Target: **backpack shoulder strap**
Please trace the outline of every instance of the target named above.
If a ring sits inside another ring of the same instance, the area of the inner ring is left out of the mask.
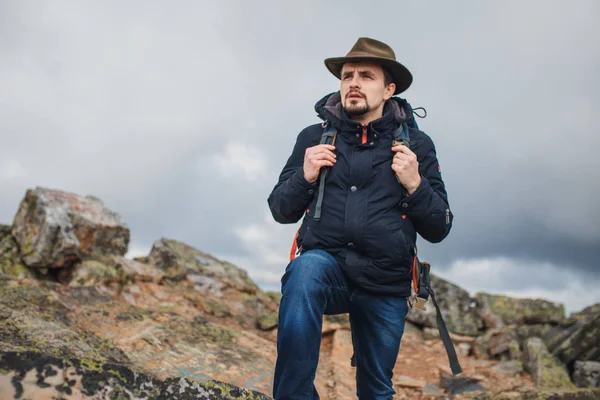
[[[323,126],[324,130],[321,137],[320,144],[330,144],[334,145],[336,139],[337,133],[336,129],[332,126],[332,124],[327,121],[326,120],[323,124]]]
[[[317,201],[315,211],[313,218],[317,221],[320,220],[324,190],[325,183],[325,179],[329,171],[329,168],[321,168],[320,175],[321,175],[320,179],[319,186]],[[324,130],[323,135],[322,133],[320,144],[328,144],[335,145],[337,135],[337,131],[332,124],[327,121],[323,123]]]
[[[394,144],[398,143],[403,144],[410,148],[410,137],[408,129],[408,125],[406,123],[402,123],[394,133]]]

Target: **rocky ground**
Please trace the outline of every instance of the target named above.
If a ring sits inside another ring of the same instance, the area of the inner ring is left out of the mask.
[[[268,399],[272,391],[272,376],[276,354],[278,294],[261,291],[242,269],[175,240],[157,239],[149,255],[135,260],[125,258],[130,232],[117,214],[105,208],[98,199],[39,188],[28,192],[11,225],[0,225],[0,399],[197,399]],[[474,298],[457,286],[434,277],[434,284],[464,372],[454,378],[450,372],[447,357],[438,333],[432,305],[426,312],[412,309],[393,378],[397,399],[591,399],[600,397],[600,304],[565,319],[563,306],[541,300],[519,299],[480,293]],[[352,347],[347,315],[325,317],[322,345],[316,384],[322,399],[355,399],[354,369],[350,364]]]

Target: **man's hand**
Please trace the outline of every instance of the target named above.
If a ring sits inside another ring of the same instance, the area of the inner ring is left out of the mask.
[[[392,150],[396,153],[393,158],[391,166],[400,182],[407,190],[409,195],[413,193],[418,188],[421,183],[421,177],[418,168],[419,165],[417,160],[417,156],[406,146],[402,144],[397,144],[392,147]]]
[[[318,178],[319,172],[321,167],[328,167],[333,166],[336,161],[336,156],[332,151],[336,149],[333,145],[320,144],[315,146],[307,148],[305,153],[303,169],[305,179],[310,183],[314,183]]]

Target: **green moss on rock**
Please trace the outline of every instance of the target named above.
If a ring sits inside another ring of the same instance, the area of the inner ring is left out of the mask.
[[[268,313],[260,315],[257,319],[257,327],[260,329],[265,331],[270,330],[278,326],[278,314],[276,313]]]
[[[559,323],[565,321],[565,312],[564,305],[551,302],[539,299],[522,299],[498,295],[492,295],[484,293],[478,293],[476,296],[477,300],[482,306],[484,310],[488,310],[502,319],[505,324],[514,324],[523,323],[532,324]]]
[[[11,226],[0,225],[0,275],[4,274],[12,278],[18,279],[27,278],[34,278],[34,273],[21,261],[19,248],[16,241],[10,232]]]

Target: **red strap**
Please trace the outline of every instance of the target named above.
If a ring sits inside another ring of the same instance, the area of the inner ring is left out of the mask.
[[[297,239],[299,234],[299,230],[298,230],[295,235],[292,246],[290,252],[290,262],[293,261],[296,255],[297,249]]]
[[[412,272],[413,287],[414,289],[415,294],[419,294],[418,277],[418,271],[417,250],[415,246],[415,255],[413,259]]]

